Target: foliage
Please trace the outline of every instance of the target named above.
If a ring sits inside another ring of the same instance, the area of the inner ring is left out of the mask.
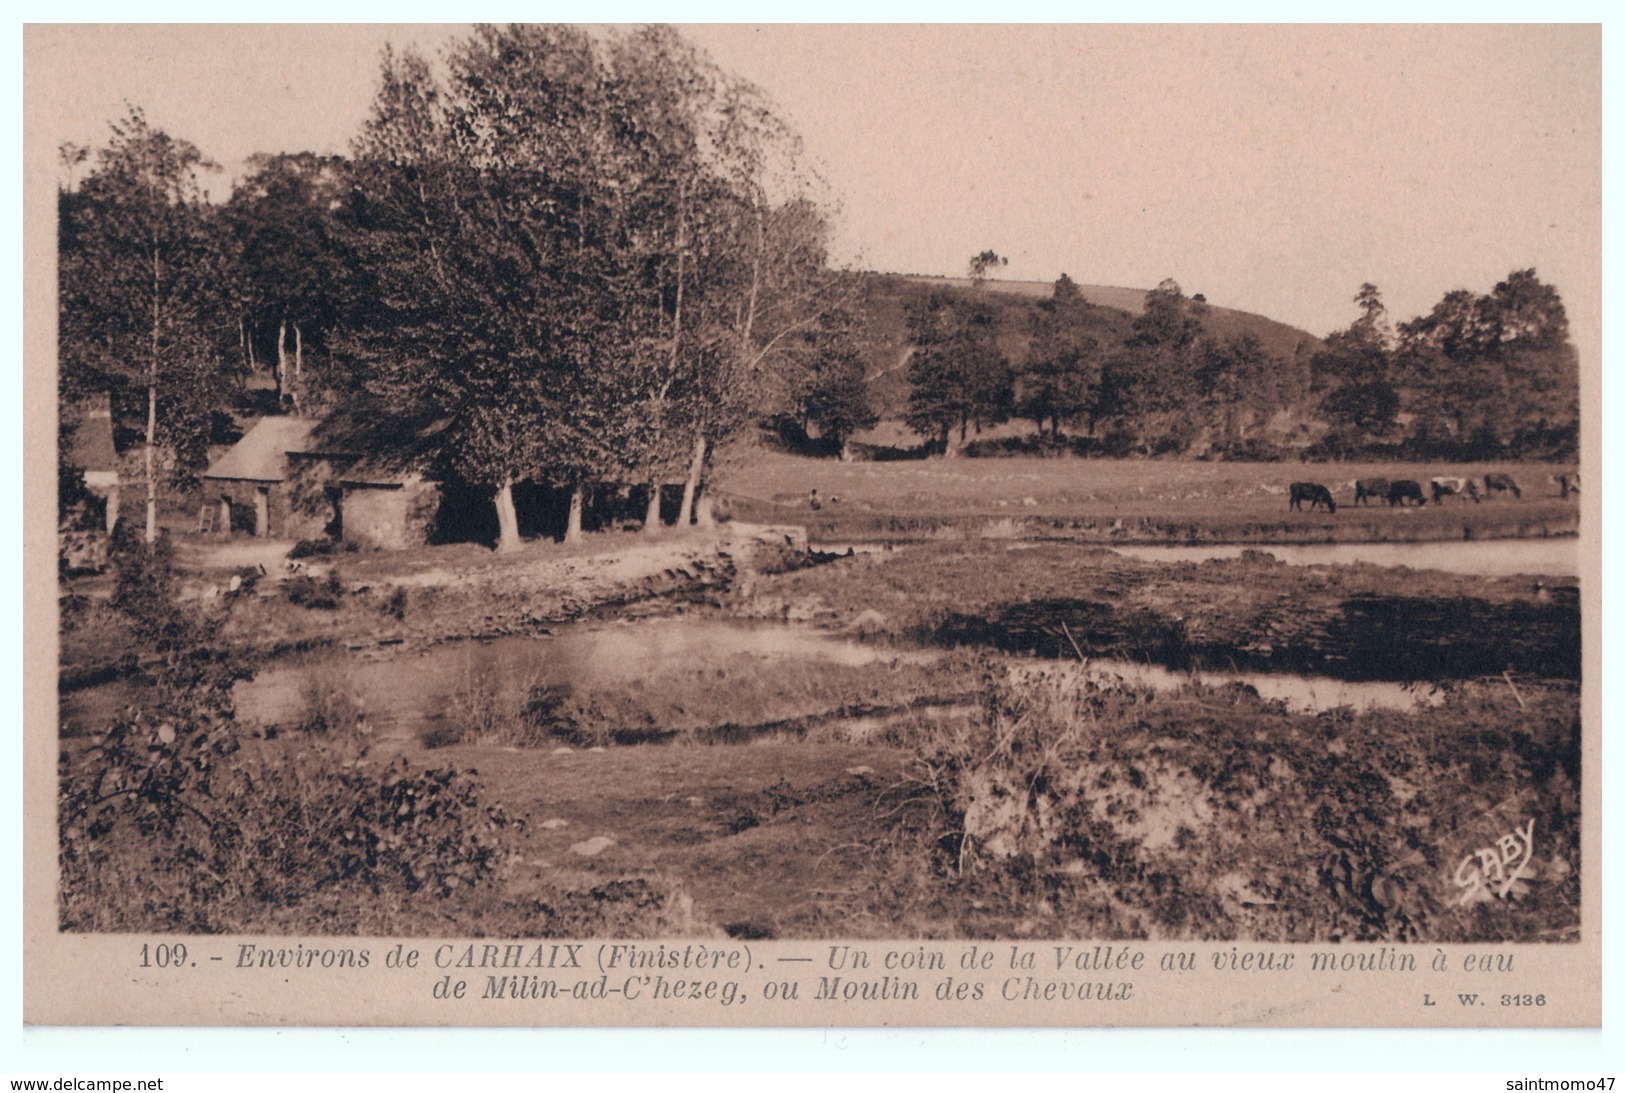
[[[1441,734],[1435,709],[1295,716],[1240,687],[1189,686],[1160,696],[1085,667],[993,674],[980,717],[928,727],[916,753],[920,787],[940,804],[940,823],[928,850],[944,887],[972,896],[992,893],[1024,908],[1043,900],[1059,929],[1097,937],[1228,938],[1315,942],[1500,939],[1578,924],[1578,887],[1571,882],[1578,846],[1578,726],[1573,692],[1546,692],[1527,705],[1473,691],[1447,697],[1444,715],[1456,729]],[[1492,914],[1460,904],[1448,871],[1458,859],[1502,832],[1482,816],[1486,807],[1516,801],[1508,817],[1528,815],[1547,837],[1555,868],[1533,870],[1521,898]]]
[[[1014,393],[1012,369],[997,342],[998,322],[996,310],[982,299],[935,291],[909,302],[908,324],[915,351],[907,368],[911,387],[905,421],[919,434],[933,438],[944,452],[950,451],[950,431],[957,427],[962,444],[969,427],[998,423],[1008,418]]]
[[[401,758],[385,765],[368,760],[347,742],[311,742],[293,751],[239,740],[228,720],[160,721],[133,710],[78,754],[63,753],[60,800],[62,889],[61,927],[68,930],[170,930],[224,932],[247,930],[295,907],[309,924],[321,908],[380,895],[442,897],[489,882],[503,857],[503,835],[513,822],[501,809],[483,807],[467,776],[450,768],[416,770]]]
[[[1370,382],[1345,384],[1328,393],[1320,405],[1321,413],[1334,424],[1352,426],[1373,435],[1385,435],[1394,429],[1400,404],[1400,394],[1385,380],[1377,380]]]
[[[1045,420],[1050,422],[1052,435],[1059,435],[1060,424],[1095,414],[1101,376],[1101,346],[1089,333],[1087,305],[1074,283],[1064,274],[1056,281],[1053,297],[1037,304],[1032,321],[1033,337],[1023,369],[1016,382],[1016,408],[1019,415],[1034,422],[1041,434]]]
[[[296,906],[306,928],[335,904],[384,893],[394,900],[441,896],[490,880],[502,856],[501,838],[511,822],[501,810],[481,807],[471,782],[456,770],[415,770],[405,760],[377,763],[367,754],[359,711],[341,672],[324,665],[304,681],[304,739],[292,747],[248,739],[233,715],[232,686],[250,675],[237,658],[214,648],[220,618],[178,605],[166,540],[148,548],[124,538],[116,554],[118,572],[112,606],[129,620],[144,697],[86,743],[65,742],[60,758],[59,810],[62,929],[240,931],[275,921]]]
[[[100,391],[112,391],[115,412],[126,417],[138,408],[144,422],[150,403],[154,416],[146,442],[173,450],[181,477],[197,470],[206,458],[212,410],[224,399],[227,388],[218,349],[223,314],[224,258],[201,187],[200,174],[214,167],[195,146],[152,127],[141,110],[132,107],[124,118],[112,124],[109,142],[95,153],[94,166],[76,189],[59,192],[59,334],[60,392],[65,399],[79,399]],[[85,149],[64,149],[64,154],[78,162],[91,157]]]
[[[446,716],[456,723],[453,731],[458,741],[483,746],[516,746],[533,742],[532,717],[540,680],[534,671],[516,664],[476,665],[471,655],[466,660]]]
[[[448,51],[442,74],[417,55],[386,53],[378,97],[356,147],[356,227],[367,303],[345,341],[369,390],[449,422],[438,436],[450,470],[472,484],[495,490],[505,545],[515,544],[510,487],[526,479],[577,490],[592,482],[663,480],[697,444],[701,452],[784,399],[776,362],[787,336],[816,316],[825,266],[823,221],[793,169],[796,143],[757,90],[723,73],[669,29],[651,28],[600,39],[577,27],[482,27]]]
[[[305,669],[300,682],[300,710],[295,727],[300,731],[312,735],[351,738],[364,729],[364,710],[352,684],[349,671],[345,666],[331,659],[325,659]]]
[[[283,593],[288,602],[296,606],[320,610],[336,610],[344,599],[345,591],[342,581],[336,571],[330,571],[324,578],[302,573],[288,578],[281,583]]]
[[[237,340],[244,370],[258,373],[267,357],[275,358],[277,393],[289,397],[292,407],[306,413],[315,408],[321,393],[304,373],[305,355],[326,350],[327,335],[341,322],[348,308],[355,257],[345,218],[350,190],[349,164],[342,157],[302,153],[256,154],[248,159],[249,174],[236,185],[222,216],[234,250],[230,300],[237,311]],[[293,353],[291,372],[287,359],[290,339]]]
[[[1355,299],[1363,314],[1346,330],[1332,334],[1311,363],[1317,388],[1327,390],[1319,410],[1332,425],[1354,430],[1340,445],[1353,454],[1372,450],[1371,444],[1394,430],[1402,414],[1410,418],[1405,441],[1415,452],[1445,452],[1457,458],[1492,458],[1530,451],[1572,459],[1575,449],[1545,439],[1560,437],[1578,421],[1578,368],[1561,299],[1530,270],[1515,271],[1485,296],[1461,289],[1448,292],[1430,312],[1389,331],[1376,287],[1366,284]]]
[[[872,427],[879,417],[870,400],[866,380],[866,368],[856,336],[857,317],[844,308],[832,308],[795,338],[799,373],[792,390],[793,408],[803,431],[813,425],[833,449],[838,450],[853,433]]]

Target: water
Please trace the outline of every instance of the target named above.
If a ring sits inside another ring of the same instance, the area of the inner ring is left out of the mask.
[[[364,701],[368,718],[374,725],[406,725],[440,718],[460,704],[474,678],[483,676],[488,685],[521,693],[532,687],[565,684],[584,690],[630,684],[678,666],[709,667],[743,655],[786,664],[855,666],[899,660],[930,661],[941,654],[921,651],[902,652],[861,643],[843,635],[794,625],[722,619],[667,618],[617,624],[562,626],[552,638],[517,637],[437,646],[422,654],[356,662],[344,672],[344,681]],[[1421,693],[1398,683],[1350,683],[1324,678],[1256,673],[1203,672],[1200,677],[1209,684],[1239,682],[1254,686],[1264,698],[1284,700],[1291,709],[1314,711],[1340,706],[1410,708]],[[272,668],[237,690],[238,716],[263,723],[287,722],[301,708],[312,669],[308,664]],[[1122,660],[1092,659],[1092,669],[1160,690],[1173,690],[1191,678],[1184,673]]]
[[[1078,544],[1087,548],[1106,547],[1126,557],[1153,562],[1198,562],[1216,559],[1235,559],[1248,550],[1267,553],[1292,566],[1366,564],[1436,570],[1478,576],[1513,576],[1522,574],[1567,577],[1579,576],[1580,549],[1577,537],[1400,543],[1154,545]],[[840,555],[850,550],[859,555],[908,549],[907,543],[813,543],[814,549]],[[1013,542],[1010,549],[1034,549],[1047,544],[1036,541]]]
[[[741,655],[814,669],[821,664],[856,666],[899,661],[928,662],[943,655],[933,651],[900,651],[861,643],[844,635],[791,624],[686,617],[563,626],[550,638],[509,637],[487,642],[450,642],[417,654],[402,651],[392,656],[332,654],[275,663],[235,689],[238,718],[246,723],[289,725],[308,707],[312,681],[343,690],[354,697],[376,732],[406,734],[452,715],[477,689],[494,690],[518,707],[532,688],[565,685],[585,690],[631,684],[676,666],[715,667]],[[1294,675],[1203,671],[1199,678],[1207,684],[1246,683],[1266,698],[1283,700],[1291,709],[1312,712],[1346,705],[1358,708],[1410,708],[1428,693],[1396,683],[1342,681]],[[129,684],[118,682],[63,695],[62,719],[67,732],[93,732],[137,697]],[[1100,657],[1089,662],[1089,670],[1166,692],[1191,680],[1189,673]],[[883,715],[850,725],[853,732],[878,731],[899,715]]]
[[[561,625],[550,638],[509,637],[486,642],[459,642],[436,646],[421,654],[404,653],[388,659],[358,660],[344,671],[344,681],[364,700],[368,720],[376,725],[399,725],[442,717],[467,697],[475,680],[483,679],[485,687],[510,692],[516,705],[524,692],[537,687],[565,685],[584,690],[629,684],[679,666],[711,667],[743,655],[784,663],[821,663],[849,666],[896,660],[929,660],[937,654],[888,650],[859,643],[825,631],[777,623],[682,617],[642,619],[634,622]],[[238,716],[266,723],[286,722],[300,707],[312,668],[309,664],[272,667],[236,689]]]
[[[1111,549],[1127,557],[1152,562],[1199,562],[1214,559],[1234,559],[1248,549],[1267,553],[1290,565],[1333,565],[1366,564],[1428,569],[1479,576],[1513,576],[1522,574],[1573,577],[1579,576],[1580,546],[1577,538],[1533,539],[1402,543],[1353,543],[1290,545],[1113,545]]]
[[[1109,658],[1092,658],[1086,667],[1098,679],[1116,676],[1131,684],[1148,687],[1160,692],[1172,691],[1194,680],[1211,687],[1240,683],[1252,687],[1265,700],[1283,702],[1289,710],[1312,713],[1343,707],[1358,709],[1410,709],[1419,703],[1437,704],[1443,696],[1426,687],[1390,682],[1349,682],[1330,678],[1289,674],[1210,671],[1191,673]]]

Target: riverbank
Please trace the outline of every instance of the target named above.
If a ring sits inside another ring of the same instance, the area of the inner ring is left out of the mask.
[[[258,662],[317,649],[373,650],[420,649],[448,640],[480,639],[543,631],[550,625],[649,601],[719,605],[741,574],[798,565],[806,556],[805,532],[799,528],[734,523],[646,539],[611,535],[592,536],[582,544],[529,543],[511,555],[468,545],[415,548],[407,551],[336,554],[300,562],[295,570],[283,563],[288,547],[255,540],[218,543],[183,540],[176,549],[175,584],[180,600],[219,624],[219,641],[247,659]],[[108,606],[111,576],[72,582],[63,588],[59,687],[71,691],[132,673],[129,623]]]
[[[1490,577],[1367,565],[1289,566],[1264,550],[1196,563],[1145,562],[1103,548],[979,541],[921,544],[906,550],[859,555],[842,563],[764,578],[733,610],[748,617],[800,619],[837,629],[857,629],[895,643],[947,647],[972,646],[1051,657],[1113,657],[1179,669],[1206,667],[1301,672],[1348,680],[1441,681],[1502,673],[1577,680],[1579,673],[1579,586],[1576,578],[1552,576]]]

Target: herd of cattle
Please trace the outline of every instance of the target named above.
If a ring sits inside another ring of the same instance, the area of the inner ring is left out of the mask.
[[[1482,491],[1474,478],[1443,476],[1429,479],[1428,490],[1435,505],[1452,495],[1478,503],[1483,498],[1509,491],[1518,499],[1523,492],[1511,475],[1503,473],[1487,473],[1483,478]],[[1386,500],[1388,506],[1425,505],[1428,495],[1417,480],[1390,480],[1382,478],[1357,479],[1353,484],[1355,503],[1364,505],[1369,499]],[[1306,502],[1310,511],[1323,506],[1328,512],[1336,512],[1336,502],[1329,488],[1318,483],[1297,482],[1290,485],[1289,509],[1299,511]],[[1564,499],[1580,491],[1579,473],[1566,473],[1552,476]]]

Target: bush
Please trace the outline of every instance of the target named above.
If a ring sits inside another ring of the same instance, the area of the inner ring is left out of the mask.
[[[536,744],[540,734],[534,730],[532,710],[539,688],[539,676],[535,670],[513,664],[476,665],[471,655],[465,659],[462,673],[454,690],[447,717],[451,724],[444,730],[433,733],[437,744],[466,743],[482,746],[515,747]]]
[[[370,759],[356,729],[361,715],[339,668],[323,666],[306,679],[304,725],[313,735],[284,743],[243,739],[232,708],[232,686],[251,675],[238,657],[213,646],[221,616],[187,609],[173,600],[174,578],[166,542],[149,547],[127,540],[120,544],[113,608],[131,620],[130,676],[144,685],[144,706],[128,708],[103,734],[64,743],[59,760],[59,923],[63,930],[240,932],[260,928],[391,933],[390,923],[432,921],[417,905],[485,884],[504,857],[503,834],[514,823],[501,809],[483,806],[466,774],[450,769],[417,769],[403,759],[387,764]],[[324,595],[338,592],[336,575],[316,587]]]
[[[414,770],[404,759],[377,766],[349,744],[322,743],[290,752],[258,741],[241,748],[228,725],[204,719],[190,723],[155,720],[138,712],[114,726],[78,755],[63,754],[60,798],[61,929],[105,931],[155,929],[232,933],[279,920],[289,908],[303,907],[300,921],[311,922],[309,907],[342,903],[353,909],[364,896],[442,898],[490,880],[503,856],[503,832],[514,823],[498,808],[484,808],[466,775],[451,769]]]
[[[343,664],[330,659],[325,659],[306,669],[301,682],[300,695],[301,705],[297,728],[304,732],[317,735],[330,735],[347,738],[354,737],[362,727],[364,715],[347,669]]]
[[[1215,445],[1212,456],[1224,462],[1279,462],[1284,458],[1281,446],[1263,437],[1253,437],[1221,445]]]
[[[1465,690],[1435,708],[1297,715],[1241,686],[1208,687],[1195,683],[1161,695],[1081,670],[1021,671],[991,677],[980,717],[930,728],[916,758],[941,817],[928,851],[942,886],[969,900],[1002,900],[1028,914],[1040,902],[1057,930],[1072,936],[1333,941],[1500,940],[1571,935],[1578,925],[1578,721],[1575,695],[1561,688],[1523,697],[1526,706],[1492,690]],[[1546,833],[1546,863],[1536,862],[1518,899],[1462,906],[1452,868],[1524,818]],[[1488,819],[1484,803],[1517,800],[1503,819]]]
[[[292,605],[321,610],[333,610],[338,608],[344,596],[344,588],[338,573],[332,570],[324,579],[305,574],[300,574],[283,581],[283,590],[286,598]]]
[[[332,539],[311,539],[299,540],[286,556],[292,560],[296,560],[313,557],[328,556],[334,552],[336,545]]]

